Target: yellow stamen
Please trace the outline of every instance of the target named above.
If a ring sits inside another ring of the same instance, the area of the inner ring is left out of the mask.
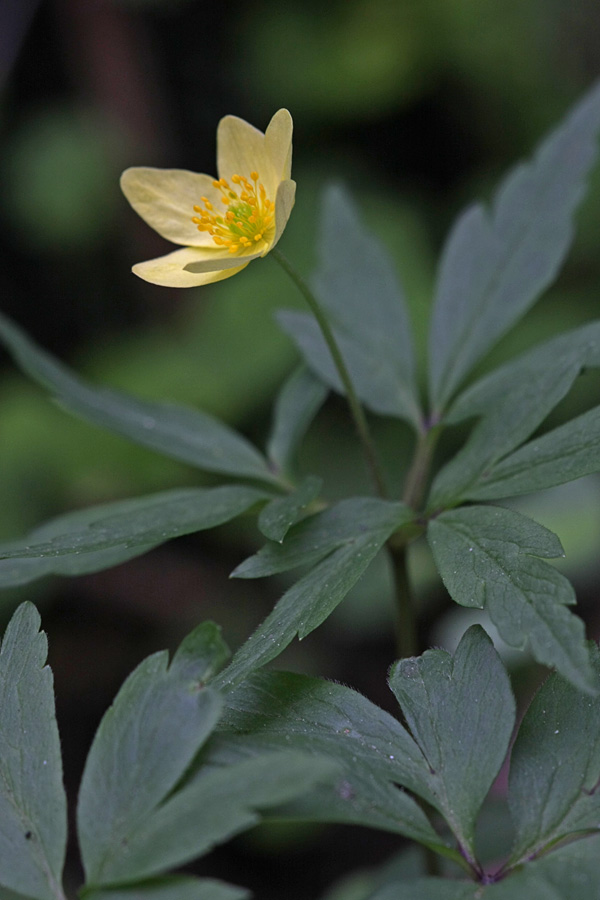
[[[228,182],[223,178],[213,181],[213,186],[219,193],[223,211],[219,214],[214,208],[213,201],[204,196],[200,198],[204,206],[193,205],[193,211],[199,214],[191,219],[200,232],[207,232],[218,247],[226,248],[230,254],[247,252],[256,242],[271,240],[275,229],[274,220],[275,203],[267,197],[265,187],[259,180],[260,176],[257,171],[250,171],[250,180],[242,174],[233,174],[230,179],[231,183],[243,187],[239,194],[229,186]]]

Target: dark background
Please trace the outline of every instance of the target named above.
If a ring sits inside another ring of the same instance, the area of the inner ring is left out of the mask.
[[[128,207],[118,188],[118,175],[128,165],[152,165],[214,172],[216,126],[221,116],[233,112],[263,129],[277,108],[289,107],[295,122],[293,174],[298,184],[297,203],[281,246],[304,273],[314,264],[319,191],[328,180],[344,181],[394,257],[407,294],[419,349],[423,350],[437,253],[452,219],[467,201],[489,196],[502,173],[532,147],[600,73],[600,14],[595,0],[291,0],[240,4],[179,0],[0,0],[0,306],[49,349],[94,379],[151,398],[193,404],[220,416],[259,443],[265,439],[274,392],[297,359],[290,343],[275,327],[272,310],[301,302],[270,258],[220,285],[180,292],[148,285],[130,274],[130,265],[170,249]],[[230,583],[227,573],[261,542],[251,520],[182,540],[108,572],[69,581],[49,580],[1,596],[4,622],[22,598],[38,602],[49,637],[69,793],[74,799],[85,755],[100,717],[125,676],[142,657],[161,647],[172,648],[199,620],[215,618],[234,649],[269,610],[286,581]],[[77,507],[175,486],[210,482],[199,474],[68,417],[20,375],[4,354],[0,360],[0,538],[12,538],[49,516]],[[259,898],[317,899],[336,878],[390,856],[397,840],[357,829],[261,829],[216,852],[199,870],[251,887]],[[393,657],[386,569],[381,563],[319,632],[289,650],[280,665],[343,680],[390,709],[384,675]],[[600,177],[596,171],[570,259],[555,288],[493,354],[487,366],[538,340],[596,316],[600,291]],[[568,555],[563,568],[573,579],[593,634],[600,525],[598,479],[589,479],[522,502],[520,507],[559,533]],[[324,474],[330,498],[369,489],[342,402],[332,398],[314,424],[305,453],[305,465]],[[464,610],[448,610],[425,547],[416,546],[411,563],[427,623],[426,642],[450,645],[470,622]],[[410,449],[407,434],[398,422],[373,422],[391,480],[400,483]],[[586,374],[550,424],[600,401],[600,381]]]

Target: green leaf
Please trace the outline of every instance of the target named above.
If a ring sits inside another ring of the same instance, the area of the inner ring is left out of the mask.
[[[435,479],[428,504],[431,509],[457,504],[464,496],[471,496],[494,475],[494,465],[530,436],[556,405],[567,393],[582,369],[600,366],[600,322],[593,322],[538,346],[494,371],[461,394],[444,419],[445,424],[452,424],[474,416],[482,417],[462,449],[441,471]],[[496,493],[494,497],[507,495]]]
[[[235,887],[213,879],[200,879],[189,876],[176,876],[157,879],[129,887],[103,890],[92,890],[87,895],[93,900],[247,900],[250,896],[250,892],[242,888]]]
[[[523,866],[513,874],[496,884],[491,885],[483,891],[474,895],[475,900],[505,900],[593,900],[600,895],[600,868],[597,863],[600,856],[600,836],[593,836],[576,842],[541,859],[530,862]]]
[[[53,394],[61,405],[85,420],[115,432],[141,445],[204,470],[218,472],[239,477],[255,479],[271,484],[278,483],[264,458],[247,440],[224,424],[205,413],[190,408],[141,400],[118,391],[91,386],[32,342],[17,326],[4,316],[0,314],[0,339],[26,373]]]
[[[472,882],[458,881],[434,877],[428,877],[415,880],[395,882],[384,886],[368,896],[367,900],[475,900],[479,897],[488,897],[487,893],[479,893],[482,889]]]
[[[561,426],[528,443],[504,459],[490,471],[482,474],[478,483],[464,493],[468,499],[491,499],[533,492],[571,481],[583,476],[600,470],[600,405],[573,419]]]
[[[103,874],[108,881],[127,881],[136,880],[185,863],[203,854],[215,845],[260,822],[258,810],[280,804],[307,790],[320,779],[329,777],[336,766],[329,760],[320,760],[312,756],[285,751],[265,753],[234,765],[202,767],[176,791],[168,797],[148,815],[139,818],[124,847],[113,853],[110,865],[104,865]]]
[[[315,476],[307,476],[294,493],[284,497],[278,497],[272,500],[261,510],[258,520],[258,524],[261,531],[270,540],[282,542],[290,527],[299,521],[308,506],[318,497],[322,484],[322,479]]]
[[[369,497],[365,498],[358,497],[343,500],[323,511],[305,519],[290,530],[282,544],[272,542],[262,547],[258,552],[241,563],[232,573],[232,577],[245,578],[255,578],[268,576],[306,565],[314,565],[338,548],[353,543],[362,536],[379,533],[395,523],[398,528],[412,520],[415,514],[409,507],[400,503],[392,503]]]
[[[302,366],[295,370],[284,384],[275,402],[273,424],[267,446],[268,457],[275,467],[288,476],[293,475],[297,451],[301,442],[316,414],[326,399],[328,388],[306,368]]]
[[[271,749],[288,748],[334,759],[341,767],[328,782],[318,786],[283,810],[275,810],[275,816],[288,815],[293,818],[366,825],[401,834],[447,852],[444,843],[433,831],[425,815],[410,795],[395,788],[396,782],[433,802],[427,764],[417,745],[398,721],[350,688],[308,676],[277,672],[259,672],[251,675],[225,695],[226,710],[219,727],[219,734],[208,747],[208,759],[230,758]]]
[[[27,583],[44,576],[52,574],[72,576],[104,570],[150,550],[155,544],[145,546],[141,545],[130,548],[123,546],[85,553],[57,557],[0,559],[0,588],[11,587]],[[134,510],[139,503],[139,499],[113,502],[70,512],[52,519],[31,531],[22,543],[25,547],[48,542],[53,539],[83,529],[107,512],[111,515],[116,515],[129,512],[133,503]],[[0,544],[0,556],[1,550],[6,544]]]
[[[511,646],[522,649],[528,644],[535,659],[558,670],[568,679],[583,690],[596,691],[585,639],[583,623],[565,607],[576,602],[572,586],[557,570],[537,557],[552,558],[564,555],[558,538],[545,528],[514,511],[498,507],[474,506],[445,512],[429,523],[428,537],[438,570],[447,589],[454,600],[461,605],[487,609],[502,638]]]
[[[430,393],[434,409],[441,411],[473,367],[504,333],[521,318],[555,277],[571,243],[573,231],[572,217],[583,196],[586,178],[596,158],[596,139],[600,124],[600,86],[595,86],[570,114],[561,126],[543,143],[530,163],[522,164],[511,172],[498,191],[490,214],[480,205],[469,207],[458,220],[448,239],[442,258],[430,335]]]
[[[393,532],[413,520],[414,512],[402,503],[390,503],[372,498],[354,498],[345,501],[292,527],[283,544],[269,544],[239,566],[232,574],[239,577],[260,577],[306,564],[315,566],[283,595],[271,613],[240,649],[219,679],[221,685],[233,684],[246,677],[248,673],[274,659],[297,636],[302,639],[324,621],[358,580]]]
[[[55,717],[52,672],[46,664],[47,642],[45,634],[39,631],[40,617],[33,604],[23,603],[15,612],[6,630],[0,651],[0,891],[19,893],[38,900],[65,900],[61,885],[67,836],[66,800],[62,782],[62,768],[58,730]]]
[[[315,293],[331,324],[355,388],[361,400],[374,412],[399,417],[419,427],[421,415],[415,377],[410,323],[403,296],[387,253],[381,244],[363,226],[348,193],[339,186],[331,186],[325,193],[319,243],[320,264],[314,279]],[[308,314],[286,311],[278,313],[278,322],[295,342],[310,368],[329,385],[340,393],[344,391],[326,344],[314,319]]]
[[[21,558],[49,558],[74,555],[79,558],[68,574],[85,571],[86,561],[83,554],[95,555],[105,551],[128,551],[129,558],[174,537],[217,526],[241,514],[268,496],[261,490],[241,485],[228,485],[215,488],[178,489],[85,510],[77,516],[63,517],[56,521],[67,526],[66,532],[56,533],[47,540],[39,540],[40,529],[23,541],[0,544],[0,561]]]
[[[597,863],[600,853],[600,837],[596,836],[579,841],[544,858],[529,862],[495,883],[482,884],[438,878],[420,878],[415,880],[392,883],[369,895],[368,900],[595,900],[600,894],[600,868]]]
[[[512,751],[509,790],[510,811],[516,828],[516,837],[511,858],[513,862],[536,855],[542,849],[569,835],[597,831],[600,820],[600,796],[597,791],[600,775],[600,702],[580,692],[555,673],[548,679],[535,696],[522,722]],[[594,647],[593,659],[597,683],[600,687],[600,652]]]
[[[195,755],[215,726],[221,711],[221,701],[217,692],[202,683],[223,660],[226,651],[213,624],[207,622],[187,638],[169,668],[167,652],[156,653],[141,663],[127,679],[101,723],[88,756],[81,785],[77,815],[79,839],[87,883],[100,885],[138,877],[138,873],[128,863],[132,841],[138,838],[143,824],[153,820],[165,799],[183,775]]]
[[[464,635],[453,657],[444,650],[431,650],[418,657],[401,660],[394,665],[390,673],[390,685],[401,707],[407,723],[429,766],[429,788],[435,799],[435,806],[442,812],[458,841],[463,855],[471,863],[475,863],[474,832],[476,817],[505,757],[515,720],[515,705],[508,676],[489,638],[479,626],[473,626]]]

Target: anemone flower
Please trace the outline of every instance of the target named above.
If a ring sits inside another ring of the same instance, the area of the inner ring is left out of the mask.
[[[229,278],[242,270],[254,259],[265,256],[278,242],[288,221],[294,202],[296,184],[290,179],[292,147],[292,118],[287,110],[281,109],[273,117],[264,134],[241,118],[226,116],[220,121],[217,132],[217,164],[218,178],[185,170],[136,167],[127,169],[121,176],[121,189],[134,210],[161,236],[183,247],[166,255],[134,265],[133,272],[147,282],[170,287],[195,287]]]

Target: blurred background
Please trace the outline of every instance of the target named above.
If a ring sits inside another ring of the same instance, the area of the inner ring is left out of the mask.
[[[436,258],[447,230],[461,206],[475,198],[489,198],[501,174],[535,145],[600,73],[600,16],[596,0],[284,0],[235,5],[194,0],[1,0],[0,5],[0,306],[47,348],[92,379],[153,399],[192,404],[219,416],[260,444],[268,431],[273,395],[298,358],[291,344],[274,324],[274,309],[301,305],[294,289],[269,257],[231,280],[205,288],[179,292],[146,284],[129,273],[132,264],[171,249],[128,206],[117,187],[120,171],[130,165],[152,165],[215,172],[215,129],[221,116],[233,112],[263,129],[277,108],[288,107],[295,122],[294,176],[298,184],[297,202],[282,245],[287,256],[306,274],[314,264],[320,189],[328,180],[344,181],[394,258],[408,299],[422,363]],[[271,608],[287,581],[230,583],[228,573],[261,542],[253,522],[242,520],[229,527],[177,541],[113,570],[72,580],[49,579],[0,595],[2,624],[22,598],[38,602],[49,638],[69,793],[74,799],[86,752],[100,717],[125,676],[146,654],[176,644],[199,620],[215,618],[234,649]],[[9,539],[61,511],[174,486],[209,483],[201,474],[68,417],[25,379],[0,351],[0,539]],[[317,898],[357,866],[370,867],[399,849],[396,839],[356,829],[262,828],[238,839],[194,869],[251,887],[263,900]],[[391,709],[384,675],[393,657],[386,571],[383,562],[368,575],[333,617],[303,644],[292,646],[279,666],[341,679]],[[600,292],[600,172],[580,213],[576,245],[556,286],[484,363],[488,367],[538,340],[596,317]],[[521,502],[519,507],[559,533],[567,553],[563,568],[573,580],[592,635],[598,633],[596,601],[600,538],[600,484],[594,478]],[[324,474],[329,498],[369,489],[343,404],[332,397],[313,425],[304,455],[305,468]],[[411,561],[423,608],[431,611],[425,642],[450,645],[468,624],[465,611],[448,608],[425,547],[418,545]],[[372,422],[391,482],[400,484],[410,450],[409,436],[396,421]],[[552,418],[552,425],[600,401],[600,378],[587,373]],[[360,885],[328,894],[328,900],[358,898]],[[537,677],[521,666],[522,681]],[[74,853],[70,878],[79,878]]]

